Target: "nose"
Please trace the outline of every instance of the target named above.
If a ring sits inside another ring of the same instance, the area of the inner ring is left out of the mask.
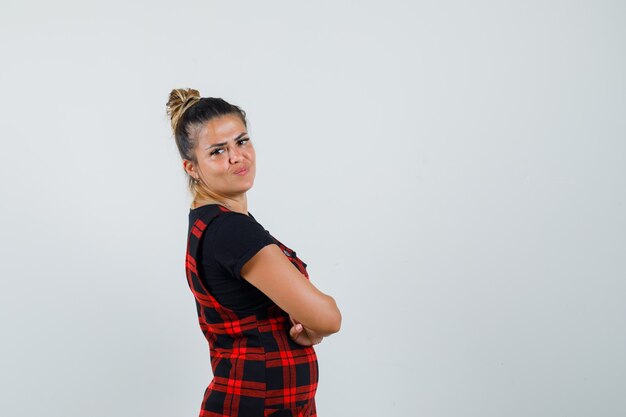
[[[232,147],[228,149],[229,154],[229,158],[231,163],[234,163],[241,160],[242,159],[242,155],[241,150],[236,147]]]

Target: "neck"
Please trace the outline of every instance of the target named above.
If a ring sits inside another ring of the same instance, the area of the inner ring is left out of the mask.
[[[219,204],[226,207],[230,210],[236,212],[246,215],[248,215],[247,204],[247,197],[245,193],[240,196],[234,197],[213,198],[209,198],[195,199],[192,203],[192,208],[196,208],[204,205],[211,204]]]

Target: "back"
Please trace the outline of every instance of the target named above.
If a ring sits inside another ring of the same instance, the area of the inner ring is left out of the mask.
[[[209,344],[214,378],[206,389],[199,416],[244,416],[248,417],[276,415],[287,416],[316,416],[315,395],[318,379],[318,363],[313,347],[299,345],[292,341],[288,333],[291,325],[288,314],[240,276],[239,271],[246,261],[267,244],[277,244],[297,268],[306,276],[306,264],[299,260],[293,251],[274,238],[251,217],[232,212],[222,206],[213,204],[190,211],[190,220],[186,261],[187,280],[195,299],[200,326]],[[231,289],[222,291],[219,300],[211,289]],[[238,299],[234,289],[239,289],[244,293]],[[221,303],[233,302],[229,307]],[[237,299],[244,300],[237,306]]]
[[[219,302],[223,306],[236,311],[251,311],[266,308],[271,304],[271,300],[263,293],[240,276],[241,266],[246,262],[257,252],[266,245],[276,243],[271,235],[252,215],[247,216],[237,212],[223,212],[215,218],[205,231],[203,236],[199,243],[198,256],[197,260],[200,266],[200,274],[203,284]],[[216,210],[216,204],[210,204],[189,211],[189,225],[193,224],[200,217]]]

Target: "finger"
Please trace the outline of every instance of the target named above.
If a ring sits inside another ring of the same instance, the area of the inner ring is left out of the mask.
[[[301,333],[296,337],[291,339],[294,341],[294,342],[300,345],[305,346],[311,346],[312,344],[311,340],[306,336],[306,333]]]
[[[295,339],[302,330],[302,326],[300,325],[295,325],[291,327],[290,332],[290,336]]]

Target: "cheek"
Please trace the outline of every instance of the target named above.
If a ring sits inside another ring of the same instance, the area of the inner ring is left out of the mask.
[[[228,169],[228,162],[224,160],[211,160],[205,162],[204,166],[201,167],[205,173],[211,176],[218,177],[224,174]]]

